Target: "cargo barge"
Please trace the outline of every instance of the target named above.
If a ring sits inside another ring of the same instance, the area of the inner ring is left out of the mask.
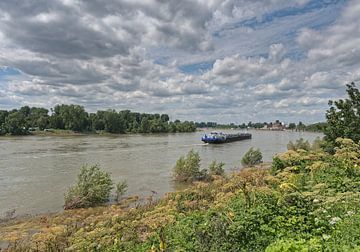
[[[211,132],[210,135],[204,135],[201,140],[206,143],[215,143],[213,144],[226,143],[236,141],[246,140],[247,139],[251,139],[252,135],[248,133],[244,133],[230,134],[219,132]]]

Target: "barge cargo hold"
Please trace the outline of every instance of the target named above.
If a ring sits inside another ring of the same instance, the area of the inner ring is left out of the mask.
[[[248,133],[244,133],[230,134],[219,132],[211,132],[210,135],[206,135],[206,134],[202,137],[202,141],[206,143],[215,143],[213,144],[225,143],[229,142],[238,141],[249,139],[251,139],[252,135]]]

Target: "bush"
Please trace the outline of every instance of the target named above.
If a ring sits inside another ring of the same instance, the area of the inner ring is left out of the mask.
[[[215,159],[209,166],[210,175],[224,175],[225,171],[223,167],[225,164],[226,163],[220,162],[218,163]]]
[[[192,150],[190,151],[189,151],[186,157],[183,156],[178,159],[174,168],[174,174],[175,180],[183,182],[194,180],[199,174],[200,170],[200,157],[198,153],[193,150]]]
[[[262,163],[262,154],[260,150],[258,149],[254,150],[252,146],[245,154],[242,159],[241,162],[243,166],[253,166]]]
[[[113,187],[113,183],[110,177],[110,174],[106,172],[100,170],[98,165],[89,166],[83,165],[78,175],[76,185],[70,187],[65,197],[65,203],[64,208],[69,209],[89,207],[95,206],[107,202],[109,199],[110,193]]]
[[[323,149],[323,148],[326,144],[324,140],[322,138],[318,137],[313,141],[313,142],[311,146],[311,150],[314,151],[319,151]]]
[[[126,193],[127,189],[128,186],[126,181],[125,180],[116,184],[116,200],[119,202],[122,196]]]
[[[301,138],[295,141],[297,142],[293,143],[291,140],[287,145],[287,149],[290,150],[292,150],[297,151],[295,150],[302,149],[308,151],[309,151],[311,147],[308,141],[304,141],[304,140],[305,139]]]

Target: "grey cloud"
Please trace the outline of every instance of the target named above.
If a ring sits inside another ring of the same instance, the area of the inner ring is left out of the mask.
[[[0,94],[0,104],[38,104],[49,107],[57,103],[78,103],[94,110],[105,108],[130,109],[147,112],[162,111],[188,119],[226,121],[263,120],[270,117],[279,117],[293,119],[304,117],[304,111],[310,111],[309,121],[321,118],[328,98],[344,96],[343,85],[346,80],[360,80],[360,61],[358,9],[360,5],[355,1],[350,1],[333,24],[323,27],[332,20],[323,9],[286,17],[279,17],[258,27],[237,27],[242,21],[255,18],[261,23],[263,15],[288,7],[306,4],[307,0],[292,1],[282,0],[268,1],[239,0],[151,1],[130,0],[88,1],[0,1],[0,65],[21,70],[21,76],[7,76]],[[180,63],[214,62],[213,68],[204,73],[193,74],[181,72],[177,67]],[[301,52],[301,58],[294,57],[293,52]],[[311,30],[310,26],[319,26],[320,30]],[[157,59],[165,59],[159,65]],[[219,36],[211,36],[218,31]]]

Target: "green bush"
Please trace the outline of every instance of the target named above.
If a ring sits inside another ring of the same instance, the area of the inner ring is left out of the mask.
[[[291,140],[287,145],[287,149],[289,150],[293,150],[295,151],[299,149],[303,149],[304,150],[309,151],[311,147],[309,142],[304,140],[305,139],[301,138],[295,141],[297,142],[293,143]]]
[[[95,206],[107,202],[109,199],[110,194],[113,187],[113,183],[108,172],[101,171],[98,165],[93,165],[91,166],[83,165],[78,175],[76,185],[70,187],[68,191],[65,196],[65,203],[64,208],[67,209],[90,207]]]
[[[224,167],[225,163],[221,162],[217,162],[215,159],[209,166],[210,175],[224,175],[225,171],[223,167]]]
[[[174,174],[175,180],[182,182],[190,181],[195,179],[199,174],[200,170],[200,157],[198,153],[193,150],[189,151],[186,157],[183,156],[178,159],[174,168]]]
[[[252,146],[245,154],[242,159],[241,162],[243,166],[253,166],[262,163],[262,154],[260,150],[258,149],[254,150]]]
[[[122,196],[126,193],[127,189],[128,186],[126,181],[125,180],[116,184],[116,200],[119,202]]]

